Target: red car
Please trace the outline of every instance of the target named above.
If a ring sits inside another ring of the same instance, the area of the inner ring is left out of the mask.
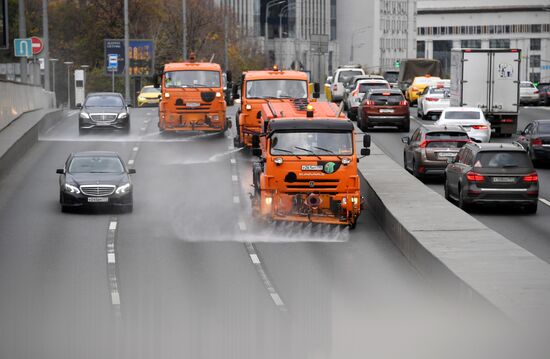
[[[409,132],[410,128],[410,119],[409,104],[405,99],[401,91],[397,89],[373,89],[366,94],[358,110],[358,125],[364,132],[375,126],[388,126],[397,127],[404,132]]]

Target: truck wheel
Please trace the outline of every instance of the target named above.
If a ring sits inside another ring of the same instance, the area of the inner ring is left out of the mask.
[[[356,228],[357,224],[357,217],[353,217],[350,221],[348,225],[348,226],[350,230],[354,230]]]

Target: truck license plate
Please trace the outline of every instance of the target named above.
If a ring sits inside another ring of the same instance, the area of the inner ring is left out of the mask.
[[[108,202],[108,197],[88,197],[88,202],[91,203],[103,203]]]
[[[195,108],[200,106],[200,103],[187,103],[187,107],[190,108]]]

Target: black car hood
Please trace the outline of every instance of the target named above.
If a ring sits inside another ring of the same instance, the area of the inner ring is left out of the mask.
[[[124,112],[126,108],[122,107],[85,107],[81,110],[84,112],[91,113],[117,113]]]
[[[120,185],[129,182],[129,176],[125,173],[78,173],[76,174],[67,174],[67,182],[78,185],[93,185],[102,184],[119,186]]]

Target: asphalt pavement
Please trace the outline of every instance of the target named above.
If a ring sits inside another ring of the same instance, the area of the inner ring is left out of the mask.
[[[250,218],[248,196],[250,190],[251,154],[232,147],[233,129],[224,135],[184,134],[167,135],[158,133],[156,108],[132,109],[130,134],[107,130],[78,135],[76,111],[64,113],[58,124],[42,133],[39,140],[0,183],[0,358],[343,358],[406,358],[464,357],[512,357],[520,349],[523,358],[536,357],[534,347],[519,340],[498,315],[465,298],[448,298],[422,278],[388,239],[368,209],[364,211],[355,230],[336,231],[327,227],[310,230],[285,225],[272,228],[258,228]],[[70,152],[83,150],[115,150],[137,173],[134,177],[134,212],[128,215],[110,211],[79,211],[61,214],[58,202],[58,184],[55,169],[60,168]],[[402,134],[375,134],[374,138],[383,148],[398,149],[394,144]],[[513,215],[520,220],[536,222],[534,218]],[[549,216],[543,207],[537,216]]]
[[[550,167],[548,165],[537,168],[540,186],[540,198],[537,215],[526,215],[519,208],[501,207],[483,207],[474,209],[471,213],[474,217],[486,225],[540,258],[550,263]],[[420,124],[432,124],[433,121],[420,120],[416,116],[416,108],[411,108],[412,119],[410,134],[404,133],[389,129],[375,129],[371,132],[373,140],[383,151],[399,164],[403,166],[403,144],[400,138],[412,134]],[[521,107],[518,125],[518,129],[522,129],[529,123],[535,119],[550,119],[550,107]],[[441,195],[444,196],[443,179],[426,179],[425,184]],[[491,142],[512,142],[516,136],[509,138],[493,138]],[[426,217],[426,221],[431,220]]]

